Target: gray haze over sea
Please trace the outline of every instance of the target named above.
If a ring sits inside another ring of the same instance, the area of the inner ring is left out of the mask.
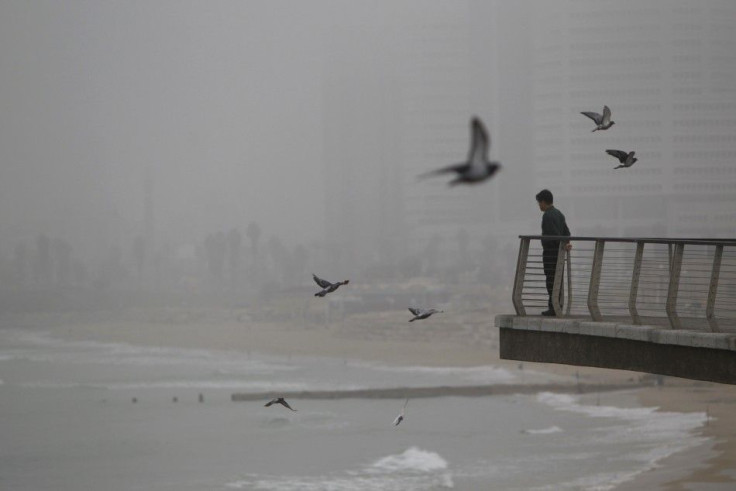
[[[481,489],[520,490],[611,489],[656,465],[662,458],[704,442],[694,431],[706,422],[704,413],[665,413],[637,406],[632,393],[620,392],[583,396],[547,393],[469,398],[445,397],[410,400],[404,422],[398,427],[391,426],[404,400],[289,400],[298,413],[279,406],[265,408],[261,402],[230,402],[230,393],[315,389],[520,383],[542,375],[487,366],[466,368],[393,367],[347,360],[268,357],[231,352],[142,347],[119,344],[60,341],[41,331],[0,330],[0,490],[121,490],[402,490]],[[196,401],[200,392],[206,397],[203,403]]]

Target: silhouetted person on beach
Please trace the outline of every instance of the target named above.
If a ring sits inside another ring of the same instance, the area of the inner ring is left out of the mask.
[[[536,199],[540,209],[543,213],[542,226],[542,236],[571,236],[570,231],[567,226],[564,215],[557,209],[553,205],[553,195],[549,190],[545,189],[536,194]],[[560,240],[546,240],[542,239],[543,255],[543,267],[546,280],[546,287],[549,296],[548,305],[548,309],[541,314],[545,316],[555,316],[552,300],[553,289],[559,250]],[[571,242],[565,242],[564,248],[568,251],[572,248]]]

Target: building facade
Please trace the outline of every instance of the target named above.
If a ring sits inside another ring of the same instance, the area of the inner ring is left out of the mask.
[[[534,56],[534,118],[535,178],[538,186],[549,187],[564,201],[574,233],[580,235],[667,236],[735,236],[736,219],[731,210],[736,209],[736,88],[736,59],[733,49],[736,38],[736,3],[723,1],[686,2],[661,0],[607,2],[570,0],[562,2],[537,1],[533,10]],[[578,113],[585,111],[601,112],[604,104],[611,106],[615,125],[608,130],[590,134],[594,123]],[[608,149],[635,150],[639,159],[633,168],[613,171],[618,162],[604,152]]]

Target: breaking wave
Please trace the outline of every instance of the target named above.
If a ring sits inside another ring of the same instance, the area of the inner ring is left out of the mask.
[[[410,446],[405,452],[379,458],[374,463],[359,470],[324,476],[252,476],[226,484],[229,488],[262,490],[299,491],[371,491],[379,489],[383,491],[417,491],[455,488],[452,477],[448,469],[448,462],[437,453]]]

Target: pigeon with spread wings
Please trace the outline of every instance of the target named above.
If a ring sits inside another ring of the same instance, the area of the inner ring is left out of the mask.
[[[280,404],[289,409],[293,411],[298,411],[294,409],[285,401],[284,397],[280,397],[278,398],[273,399],[264,405],[264,407],[269,407],[274,404]]]
[[[471,119],[471,144],[467,161],[455,164],[420,175],[420,178],[451,173],[456,173],[457,177],[448,183],[451,186],[458,184],[473,184],[482,182],[493,176],[501,167],[501,163],[488,160],[488,152],[491,141],[483,123],[479,118],[475,117]]]
[[[616,123],[611,120],[611,111],[608,106],[604,106],[602,114],[594,112],[580,112],[584,115],[591,119],[595,122],[596,126],[592,131],[593,132],[600,130],[607,130]]]
[[[314,294],[314,295],[319,297],[323,297],[329,293],[333,292],[338,289],[342,285],[347,285],[349,282],[349,280],[333,283],[318,277],[313,273],[313,278],[315,282],[322,290]]]
[[[631,166],[639,160],[634,157],[635,151],[626,152],[621,150],[611,149],[607,149],[606,153],[618,159],[621,164],[613,169],[632,167]]]
[[[421,309],[409,307],[408,309],[415,317],[409,320],[409,322],[414,322],[412,321],[426,319],[433,314],[438,313],[443,313],[443,311],[434,309]]]

